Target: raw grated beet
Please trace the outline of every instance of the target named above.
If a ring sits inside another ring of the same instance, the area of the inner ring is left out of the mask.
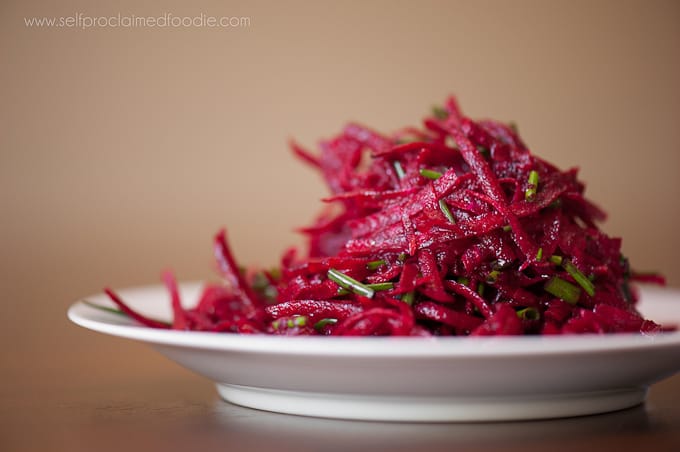
[[[332,194],[324,200],[335,205],[325,210],[312,225],[302,229],[309,241],[308,255],[300,259],[293,248],[283,255],[280,267],[271,271],[240,271],[229,249],[224,229],[215,236],[215,255],[225,283],[206,286],[195,309],[182,308],[174,275],[165,271],[162,277],[171,295],[174,317],[171,328],[185,330],[293,335],[384,335],[407,336],[452,335],[506,335],[631,332],[654,333],[665,329],[640,315],[635,308],[637,295],[630,283],[635,278],[620,250],[621,239],[608,237],[596,225],[606,214],[584,197],[584,185],[578,181],[576,169],[562,171],[532,154],[512,127],[496,121],[474,121],[462,115],[454,98],[449,98],[444,109],[425,119],[423,129],[408,127],[389,137],[357,124],[350,124],[337,136],[321,143],[318,156],[291,142],[293,152],[322,173]],[[110,288],[105,291],[126,314],[148,327],[169,328],[166,324],[134,313]],[[664,283],[658,275],[640,275],[640,280]]]

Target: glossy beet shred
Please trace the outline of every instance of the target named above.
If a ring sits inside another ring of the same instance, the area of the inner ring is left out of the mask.
[[[512,127],[496,121],[474,121],[462,115],[452,97],[443,110],[425,119],[423,129],[406,128],[388,137],[356,124],[349,124],[338,136],[322,143],[318,157],[292,143],[293,152],[322,173],[330,189],[329,206],[314,224],[302,230],[309,237],[309,256],[300,259],[293,249],[284,254],[280,267],[271,271],[240,271],[229,249],[224,230],[215,236],[215,256],[225,284],[207,285],[196,308],[183,309],[172,273],[162,274],[170,293],[174,316],[171,327],[132,312],[111,290],[106,292],[129,315],[149,327],[224,332],[299,335],[502,335],[660,331],[660,326],[641,317],[634,307],[636,298],[627,261],[620,252],[621,240],[608,237],[596,225],[606,214],[585,198],[575,169],[564,172],[532,154]]]

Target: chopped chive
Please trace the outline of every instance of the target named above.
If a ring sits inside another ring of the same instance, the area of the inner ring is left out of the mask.
[[[323,329],[326,325],[333,324],[337,323],[337,319],[333,318],[325,318],[320,320],[314,324],[314,329],[319,330]]]
[[[307,317],[298,315],[292,318],[286,319],[285,323],[281,323],[285,320],[283,319],[278,319],[272,322],[272,327],[275,331],[279,329],[285,325],[289,329],[296,327],[304,327],[307,323]]]
[[[259,294],[263,296],[269,300],[274,300],[277,295],[277,290],[275,286],[271,284],[270,280],[266,275],[264,271],[261,271],[254,274],[251,285],[254,290]]]
[[[253,275],[251,286],[256,290],[262,290],[267,287],[270,283],[268,279],[263,272],[258,272]]]
[[[556,265],[562,265],[563,259],[563,257],[558,255],[552,255],[549,259],[550,262]]]
[[[440,209],[450,223],[454,224],[456,223],[452,213],[449,207],[443,198],[438,201]]]
[[[401,301],[402,301],[409,305],[409,306],[412,305],[415,297],[415,292],[413,291],[411,291],[406,293],[401,297]]]
[[[330,268],[327,273],[327,277],[343,288],[360,295],[370,298],[374,296],[375,292],[373,289],[351,277],[335,269]]]
[[[367,288],[368,287],[376,291],[380,291],[389,290],[393,288],[394,287],[394,283],[390,282],[385,282],[381,283],[377,283],[367,284]]]
[[[536,261],[541,261],[543,256],[543,251],[542,247],[539,247],[536,254]]]
[[[375,290],[373,291],[379,292],[382,290],[389,290],[394,288],[394,283],[389,282],[380,283],[364,284],[367,288]],[[347,295],[350,291],[341,287],[338,290],[338,295]]]
[[[302,327],[306,325],[307,321],[307,316],[295,316],[295,317],[287,319],[283,325],[282,323],[283,319],[278,319],[272,322],[272,328],[275,330],[281,329],[280,328],[285,325],[287,328],[291,329],[295,327]]]
[[[478,145],[477,148],[477,150],[482,156],[487,157],[490,155],[490,152],[488,148]]]
[[[396,172],[399,179],[403,179],[405,177],[405,173],[401,164],[399,161],[394,161],[393,164],[395,171]]]
[[[82,300],[83,303],[93,308],[103,311],[123,316],[124,317],[130,317],[124,312],[116,308],[106,306],[102,306],[94,303],[87,300]]]
[[[620,264],[623,268],[623,276],[625,280],[627,280],[631,278],[632,274],[628,259],[622,254],[621,253],[619,260]]]
[[[403,252],[402,252],[398,255],[397,259],[401,262],[405,261],[407,257],[407,254]]]
[[[390,282],[384,282],[382,283],[377,283],[365,284],[366,287],[371,289],[375,291],[380,291],[389,290],[394,287],[394,283]],[[338,290],[337,295],[345,295],[351,292],[350,291],[341,287]]]
[[[479,283],[477,290],[478,295],[481,297],[483,297],[485,290],[485,286],[483,283]]]
[[[487,275],[486,282],[490,284],[491,284],[497,281],[498,277],[500,273],[498,270],[493,270]]]
[[[502,227],[503,231],[508,232],[510,232],[512,229],[513,228],[509,225],[505,225]]]
[[[530,185],[537,186],[539,182],[539,176],[537,171],[535,170],[531,170],[529,176],[529,183]]]
[[[128,314],[121,310],[113,307],[99,305],[88,300],[82,300],[83,303],[95,309],[129,318]],[[171,326],[173,323],[162,320],[154,319],[149,319],[165,325]]]
[[[282,275],[281,269],[277,267],[273,267],[269,272],[269,276],[270,274],[271,278],[277,281],[281,279]]]
[[[437,171],[426,169],[421,169],[420,171],[420,175],[428,179],[435,180],[440,179],[438,178],[442,177],[442,173],[441,173]]]
[[[622,294],[625,302],[630,304],[631,303],[632,303],[634,299],[630,288],[627,282],[623,282],[622,284],[621,282],[620,289]]]
[[[465,277],[458,277],[457,280],[458,283],[467,286],[469,283],[469,279]]]
[[[386,260],[374,260],[376,261],[371,261],[366,264],[366,268],[369,270],[375,270],[380,267],[386,264]]]
[[[525,192],[525,199],[528,201],[533,201],[535,200],[539,182],[539,176],[537,170],[531,170],[529,174],[527,188]]]
[[[516,134],[518,134],[518,125],[514,121],[510,121],[508,125],[511,130]]]
[[[593,296],[595,292],[595,287],[592,282],[590,278],[585,276],[582,272],[580,272],[576,266],[568,260],[558,255],[552,255],[549,259],[550,262],[556,265],[561,265],[574,279],[586,292],[589,296]]]
[[[553,277],[545,284],[544,289],[548,292],[556,297],[561,299],[574,306],[578,301],[581,291],[579,287],[564,280],[558,277]]]
[[[521,309],[517,311],[516,312],[517,316],[520,318],[524,320],[539,320],[540,318],[540,313],[536,308],[532,307],[526,307],[528,308]]]
[[[595,290],[593,283],[581,272],[577,269],[575,265],[568,260],[563,260],[562,264],[565,269],[574,279],[586,292],[590,297],[594,296]]]
[[[419,141],[418,137],[408,136],[406,137],[402,137],[396,140],[395,143],[397,145],[405,144],[411,142]]]
[[[440,106],[433,106],[432,109],[432,113],[434,117],[438,119],[443,120],[447,119],[449,115],[447,111],[443,108]]]

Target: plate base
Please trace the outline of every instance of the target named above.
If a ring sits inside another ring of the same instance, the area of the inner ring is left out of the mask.
[[[643,402],[647,392],[646,388],[631,388],[583,393],[505,396],[491,397],[390,397],[277,390],[229,384],[217,384],[217,390],[223,399],[234,404],[266,411],[317,417],[360,420],[414,422],[466,422],[544,419],[595,414],[619,410],[635,406]]]

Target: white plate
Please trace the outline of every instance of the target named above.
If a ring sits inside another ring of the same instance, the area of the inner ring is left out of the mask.
[[[98,310],[78,301],[69,309],[68,316],[75,323],[96,331],[148,343],[167,357],[215,382],[220,395],[227,401],[252,408],[293,414],[336,418],[399,421],[488,421],[550,418],[592,414],[622,409],[643,403],[649,385],[680,371],[680,331],[651,336],[632,334],[536,337],[368,338],[293,337],[158,330],[139,326],[127,318]],[[660,323],[680,324],[680,290],[644,288],[640,310],[648,317]],[[164,287],[154,286],[120,291],[122,297],[140,312],[159,318],[170,318],[169,299]],[[181,287],[183,300],[197,300],[200,288],[199,284],[186,284]],[[111,305],[104,294],[86,298],[100,305]]]

